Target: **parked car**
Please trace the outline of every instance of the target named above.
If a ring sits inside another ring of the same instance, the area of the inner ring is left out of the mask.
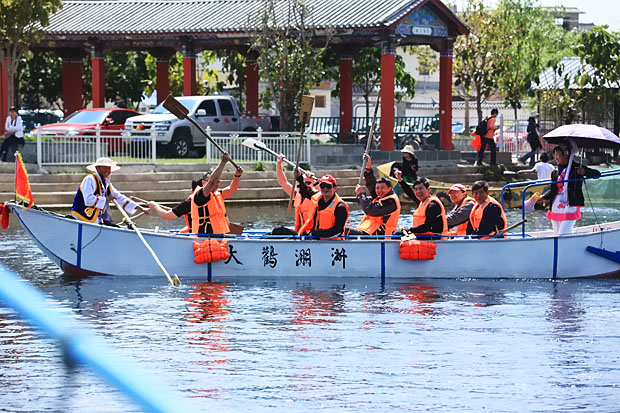
[[[199,153],[205,150],[206,141],[203,134],[187,119],[179,120],[160,104],[150,114],[133,117],[128,120],[125,125],[125,142],[141,142],[149,138],[153,129],[156,131],[156,141],[159,146],[166,150],[170,156],[182,158],[188,156],[192,148],[198,149]],[[191,117],[204,128],[210,127],[213,131],[248,132],[255,132],[259,127],[266,131],[270,131],[270,119],[268,115],[246,116],[241,116],[235,99],[230,96],[219,95],[211,96],[184,96],[176,99],[187,108]]]
[[[465,130],[465,126],[463,122],[457,121],[452,121],[452,134],[455,135],[460,135],[464,134]]]
[[[129,118],[140,114],[133,110],[122,108],[114,108],[110,109],[102,108],[95,108],[93,109],[85,109],[76,111],[61,122],[57,123],[44,125],[40,127],[42,133],[46,135],[63,135],[63,137],[94,136],[97,125],[101,128],[102,141],[107,142],[109,153],[119,152],[124,150],[124,143],[121,137],[124,127],[125,121]],[[31,132],[37,134],[37,128]]]

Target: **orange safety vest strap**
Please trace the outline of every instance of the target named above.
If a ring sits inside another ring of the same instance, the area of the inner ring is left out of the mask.
[[[382,202],[388,199],[393,199],[396,205],[396,210],[387,215],[381,216],[373,216],[365,215],[356,229],[363,231],[370,235],[375,235],[380,229],[384,229],[384,234],[389,237],[398,226],[398,221],[401,210],[401,205],[398,197],[399,196],[392,192],[392,194],[380,198],[376,198],[372,201],[373,203]],[[387,220],[383,219],[387,216]]]
[[[227,234],[229,230],[228,220],[226,216],[226,211],[223,198],[221,192],[214,192],[210,194],[210,199],[205,205],[200,207],[195,203],[194,198],[197,192],[203,188],[198,187],[191,196],[191,229],[192,233],[198,233],[202,224],[206,223],[210,223],[214,234]],[[202,216],[200,213],[200,209],[202,209]],[[206,215],[208,209],[208,216]]]
[[[469,221],[469,219],[467,219],[462,223],[457,225],[449,229],[449,234],[452,235],[465,235]],[[467,196],[458,207],[457,210],[461,209],[463,207],[472,201],[475,205],[476,201],[471,197]]]
[[[316,229],[328,229],[334,226],[335,220],[335,208],[341,203],[345,206],[347,213],[347,217],[349,214],[349,209],[348,204],[341,199],[337,193],[335,194],[329,206],[318,212],[318,205],[319,201],[322,197],[322,193],[320,192],[312,196],[311,200],[312,202],[312,206],[309,210],[309,215],[305,223],[298,231],[298,235],[302,235]]]
[[[426,211],[431,202],[436,202],[440,206],[443,229],[440,235],[447,235],[448,231],[446,214],[445,209],[442,203],[437,196],[432,195],[423,202],[416,209],[413,214],[413,221],[412,226],[415,227],[422,225],[426,222]],[[418,235],[432,235],[432,232],[427,232],[425,233],[418,233]]]
[[[497,205],[500,210],[503,223],[502,228],[498,228],[499,231],[505,229],[507,221],[504,211],[500,203],[493,198],[488,196],[486,201],[481,205],[477,202],[471,212],[469,221],[474,231],[478,230],[484,214],[484,211],[488,205],[493,204]],[[496,234],[497,231],[492,231],[489,235]]]

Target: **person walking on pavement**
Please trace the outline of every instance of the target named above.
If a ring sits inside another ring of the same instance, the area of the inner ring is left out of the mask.
[[[494,139],[494,134],[497,129],[499,129],[499,126],[496,126],[496,120],[498,113],[498,108],[491,109],[491,116],[486,118],[486,122],[487,126],[484,136],[480,136],[481,140],[481,144],[477,159],[476,166],[482,166],[482,159],[484,155],[485,150],[488,145],[491,154],[490,165],[492,166],[497,165],[496,160],[496,147]]]

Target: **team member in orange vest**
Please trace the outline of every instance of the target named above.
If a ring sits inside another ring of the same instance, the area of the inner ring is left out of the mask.
[[[191,233],[204,234],[225,234],[229,232],[229,228],[224,201],[226,199],[236,192],[239,186],[241,176],[243,172],[243,168],[238,168],[230,185],[222,190],[218,191],[220,178],[226,164],[231,159],[226,151],[222,156],[220,163],[214,171],[207,173],[203,180],[204,185],[196,188],[190,197],[180,203],[175,207],[170,210],[166,210],[154,202],[149,202],[147,205],[165,219],[172,219],[191,213],[191,221],[190,225]]]
[[[455,184],[448,190],[448,194],[452,203],[454,204],[454,208],[449,212],[448,212],[446,217],[450,235],[465,235],[471,211],[473,208],[476,202],[473,198],[467,195],[465,186],[459,184]]]
[[[406,231],[413,234],[425,236],[426,239],[442,239],[437,234],[446,236],[448,229],[445,209],[439,198],[430,194],[429,190],[430,186],[428,179],[421,177],[415,180],[413,186],[413,191],[406,182],[402,180],[402,174],[399,172],[395,172],[395,176],[399,182],[405,193],[414,195],[420,203],[413,213],[412,227],[408,228],[401,227],[401,231],[395,232],[395,235],[401,235]]]
[[[349,216],[349,209],[347,204],[341,199],[337,193],[337,181],[332,175],[324,175],[319,181],[319,185],[321,192],[312,196],[313,207],[310,211],[310,216],[303,224],[298,233],[300,235],[310,235],[317,238],[336,238],[342,236],[345,230],[345,226]]]
[[[367,190],[371,195],[369,198],[364,192],[364,188],[359,185],[356,186],[355,191],[360,201],[361,207],[365,214],[361,222],[356,228],[349,231],[348,235],[352,236],[359,235],[384,235],[391,236],[398,225],[398,221],[401,209],[400,200],[393,190],[391,183],[388,179],[384,178],[376,179],[372,168],[370,155],[364,154],[366,161],[365,176],[364,174]]]
[[[294,230],[283,226],[272,229],[271,235],[296,235],[302,225],[309,217],[309,211],[313,208],[311,199],[313,195],[318,192],[318,180],[312,173],[301,174],[299,170],[295,169],[294,173],[297,184],[295,189],[295,195],[293,203],[295,218]],[[290,184],[284,173],[282,166],[283,166],[284,156],[280,155],[276,165],[276,169],[278,182],[284,191],[289,195],[293,189],[293,185]]]
[[[172,212],[172,208],[160,205],[152,201],[147,204],[150,209],[155,211],[159,216],[167,220],[171,220],[179,217],[174,213]],[[188,200],[190,200],[196,188],[204,186],[209,175],[209,171],[200,178],[196,178],[192,179],[191,184],[191,191],[186,200],[180,202],[175,208],[182,208],[182,204]],[[191,212],[182,215],[186,223],[185,227],[178,232],[187,233],[191,231]],[[191,211],[191,204],[190,209]]]
[[[137,209],[150,215],[150,210],[138,205],[115,189],[110,180],[111,172],[121,169],[114,161],[106,157],[99,157],[95,163],[87,166],[87,169],[95,173],[86,176],[83,180],[75,196],[72,208],[72,215],[81,220],[88,222],[115,226],[111,221],[109,210],[109,202],[114,199],[130,214],[134,214]]]
[[[499,202],[489,196],[488,183],[485,181],[476,181],[472,187],[472,194],[477,204],[472,209],[466,233],[477,237],[482,237],[488,235],[493,235],[506,228],[506,218],[503,210]]]

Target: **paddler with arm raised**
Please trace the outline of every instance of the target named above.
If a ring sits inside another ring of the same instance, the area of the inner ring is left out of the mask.
[[[230,157],[225,151],[218,166],[213,172],[207,173],[202,182],[204,183],[201,187],[197,187],[187,200],[183,201],[169,212],[165,210],[155,202],[149,202],[147,205],[165,219],[172,219],[172,215],[178,217],[190,213],[191,219],[190,225],[191,233],[200,234],[225,234],[229,233],[229,225],[224,200],[231,196],[238,189],[243,169],[239,167],[236,171],[230,186],[219,192],[220,177]]]
[[[399,171],[394,174],[405,193],[411,192],[417,198],[420,203],[413,213],[412,222],[412,227],[408,228],[401,227],[400,231],[395,232],[394,235],[403,235],[405,231],[417,235],[422,235],[426,239],[439,239],[447,234],[448,229],[445,209],[439,198],[429,193],[430,183],[427,178],[421,177],[415,180],[413,186],[413,191],[409,186],[402,178],[402,174]]]
[[[278,159],[276,167],[278,182],[287,195],[290,195],[291,191],[295,190],[294,202],[293,203],[295,218],[294,231],[284,226],[277,227],[272,230],[271,235],[296,235],[301,227],[309,217],[310,210],[313,209],[312,196],[318,192],[314,186],[319,182],[314,175],[308,172],[303,174],[297,169],[294,170],[294,174],[296,183],[295,188],[288,182],[283,170],[284,155],[280,155]]]
[[[391,236],[393,232],[398,226],[398,221],[401,209],[400,200],[393,190],[390,180],[385,178],[376,179],[372,167],[371,159],[369,155],[365,153],[364,158],[366,162],[364,178],[367,189],[370,194],[370,197],[364,193],[364,188],[359,185],[356,186],[355,191],[360,201],[361,207],[365,214],[360,223],[355,229],[351,229],[348,234],[349,236],[364,235],[372,235]]]
[[[87,166],[87,169],[95,173],[86,176],[82,181],[78,189],[73,202],[72,211],[73,216],[85,222],[98,223],[106,225],[117,226],[111,222],[109,210],[109,202],[114,199],[126,211],[130,214],[134,214],[138,210],[150,215],[150,210],[138,205],[127,197],[115,189],[110,180],[111,173],[120,169],[116,162],[106,157],[99,157],[95,163]]]
[[[346,224],[349,217],[349,209],[347,204],[341,199],[337,193],[337,180],[331,175],[324,175],[319,181],[320,192],[312,196],[312,206],[309,217],[303,224],[298,233],[300,235],[310,235],[317,238],[324,239],[341,237],[344,233]]]

